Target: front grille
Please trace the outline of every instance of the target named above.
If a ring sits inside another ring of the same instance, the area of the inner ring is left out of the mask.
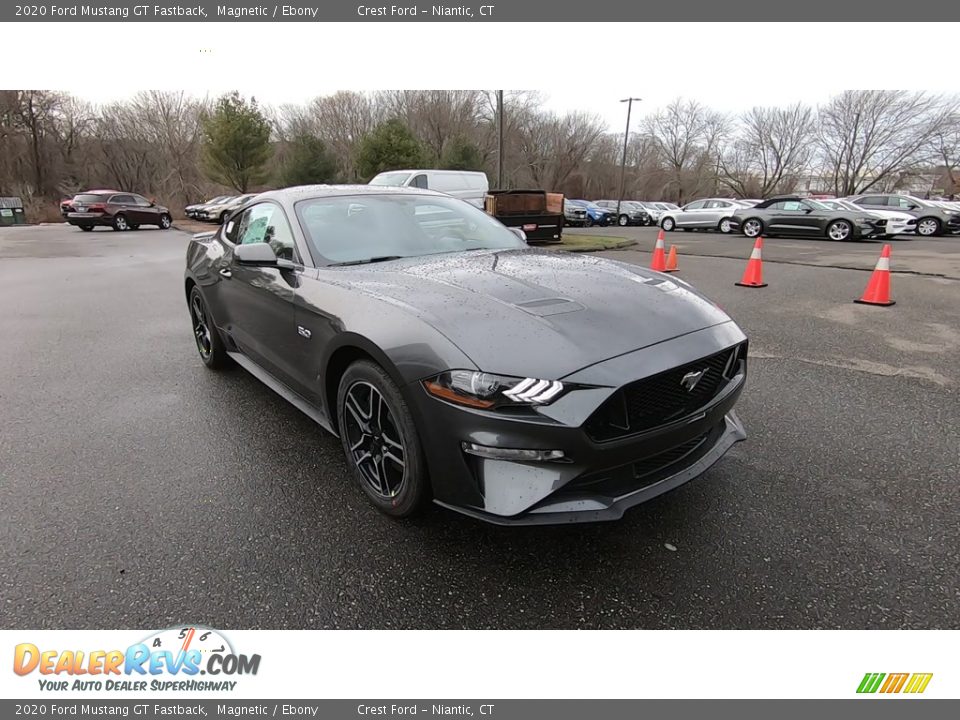
[[[744,344],[626,385],[611,396],[590,418],[585,425],[586,432],[593,440],[601,442],[631,435],[665,424],[695,412],[710,402],[736,373],[740,362],[746,355]],[[702,373],[694,385],[690,374]]]

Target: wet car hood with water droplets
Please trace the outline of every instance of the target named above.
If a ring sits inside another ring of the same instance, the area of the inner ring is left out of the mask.
[[[588,255],[529,249],[434,255],[342,269],[336,274],[354,290],[404,306],[440,332],[460,348],[481,370],[510,375],[561,378],[591,364],[698,330],[731,321],[723,311],[682,281],[630,265]]]

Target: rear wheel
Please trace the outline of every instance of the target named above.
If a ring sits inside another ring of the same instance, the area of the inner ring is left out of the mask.
[[[86,232],[90,232],[94,229],[92,225],[82,225],[80,226],[79,226],[82,231]]]
[[[926,217],[918,220],[916,228],[916,234],[927,237],[939,235],[941,231],[941,225],[939,219],[932,217]]]
[[[172,220],[170,216],[166,214],[161,214],[159,221],[159,227],[164,230],[171,228]]]
[[[718,227],[718,231],[724,234],[729,234],[732,230],[731,224],[729,218],[724,218],[719,221]]]
[[[629,225],[629,217],[626,215],[620,215],[618,219],[618,225],[622,227]]]
[[[204,299],[198,287],[194,286],[189,296],[189,306],[195,342],[202,361],[209,369],[218,370],[229,366],[231,362],[226,350],[224,343],[208,310]]]
[[[376,364],[363,360],[350,365],[340,381],[337,399],[338,424],[344,451],[353,476],[375,507],[385,514],[398,518],[410,516],[422,508],[428,496],[429,484],[424,456],[413,418],[397,386],[386,372]]]
[[[661,228],[665,231],[669,232],[674,230],[676,226],[675,222],[673,218],[668,217],[661,220]]]
[[[757,218],[748,218],[743,224],[742,228],[743,234],[750,238],[754,238],[760,235],[763,231],[763,222]]]
[[[112,226],[114,230],[119,231],[124,231],[129,230],[130,226],[126,216],[121,213],[114,216],[113,222]]]

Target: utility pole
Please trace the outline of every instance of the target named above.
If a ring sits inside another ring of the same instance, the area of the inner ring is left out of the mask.
[[[503,90],[496,91],[497,97],[498,136],[498,168],[497,189],[504,189],[504,149],[503,145],[504,133],[504,113]]]
[[[617,205],[617,218],[619,223],[621,205],[625,191],[625,167],[627,150],[628,146],[632,105],[634,101],[641,102],[641,98],[630,97],[630,98],[620,100],[621,103],[625,102],[628,103],[628,109],[621,166],[620,188]]]

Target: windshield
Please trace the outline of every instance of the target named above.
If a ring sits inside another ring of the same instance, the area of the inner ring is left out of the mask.
[[[500,223],[482,211],[461,200],[442,196],[401,195],[359,195],[319,198],[296,203],[296,212],[308,241],[315,252],[331,264],[369,261],[378,258],[411,257],[470,250],[523,248],[527,245]]]
[[[411,173],[407,172],[385,172],[374,177],[369,183],[370,185],[385,186],[403,186],[406,180],[410,177]]]

